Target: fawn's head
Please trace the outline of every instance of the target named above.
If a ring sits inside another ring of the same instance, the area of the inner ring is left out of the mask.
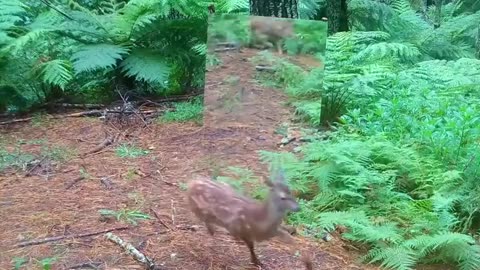
[[[294,212],[298,212],[300,209],[299,205],[296,201],[292,194],[290,189],[285,181],[285,176],[283,170],[280,170],[274,180],[275,181],[266,180],[265,182],[268,187],[269,185],[270,191],[269,195],[271,201],[274,205],[278,212],[283,213],[290,211]]]

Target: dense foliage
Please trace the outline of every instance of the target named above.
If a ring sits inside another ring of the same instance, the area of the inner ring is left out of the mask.
[[[305,39],[301,44],[291,40],[285,44],[289,53],[308,52],[325,60],[325,69],[317,68],[305,74],[299,67],[266,53],[259,55],[259,61],[268,61],[277,67],[271,82],[288,92],[299,117],[315,128],[330,128],[313,137],[295,153],[260,153],[264,161],[273,163],[282,160],[292,185],[301,198],[302,211],[291,216],[290,222],[305,225],[307,234],[319,236],[341,224],[349,229],[342,237],[368,249],[364,261],[378,263],[389,269],[415,269],[417,264],[446,263],[463,270],[480,269],[480,188],[478,181],[480,166],[479,148],[480,122],[480,61],[478,57],[480,49],[480,0],[443,0],[441,7],[424,0],[348,0],[349,32],[336,33],[328,38],[325,56],[322,49],[316,51],[323,41],[324,29],[308,28],[306,22],[297,22],[296,27]],[[211,1],[196,0],[66,1],[38,1],[0,0],[0,110],[22,108],[61,98],[84,101],[108,100],[118,88],[135,89],[138,95],[180,93],[203,87],[206,47],[207,7]],[[222,20],[223,24],[217,23],[214,38],[232,38],[242,44],[249,42],[244,21],[233,15],[231,20]],[[299,18],[317,18],[323,12],[328,0],[299,0]],[[247,13],[249,2],[242,0],[215,1],[217,13]],[[196,118],[201,103],[194,101],[194,108],[178,106],[181,115],[166,115],[161,121],[179,121]],[[191,19],[172,19],[173,14],[188,15]]]
[[[475,59],[475,44],[480,23],[480,6],[474,1],[443,1],[439,25],[435,26],[439,10],[435,6],[421,7],[422,1],[384,1],[350,0],[349,5],[349,23],[354,31],[337,33],[327,38],[326,71],[315,70],[301,78],[284,74],[283,78],[295,78],[287,83],[287,91],[297,103],[298,112],[314,126],[331,126],[326,140],[315,140],[301,147],[299,154],[262,152],[263,159],[270,162],[281,159],[287,167],[292,186],[301,193],[303,211],[290,217],[292,222],[306,225],[308,234],[321,237],[325,230],[332,230],[337,225],[344,225],[349,229],[342,237],[369,248],[365,261],[376,262],[389,269],[415,269],[417,264],[446,263],[463,270],[480,268],[480,246],[478,242],[480,225],[478,173],[480,168],[480,160],[478,156],[479,120],[480,60]]]
[[[0,79],[0,89],[13,89],[23,96],[29,105],[62,99],[84,102],[109,100],[119,89],[122,93],[132,89],[136,95],[161,95],[190,92],[203,88],[205,58],[207,1],[165,1],[143,0],[121,1],[112,0],[96,1],[55,1],[1,0],[0,5],[0,71],[2,75]],[[8,104],[10,109],[23,109],[25,102],[21,103],[12,98]],[[181,15],[188,16],[188,19],[175,19]]]

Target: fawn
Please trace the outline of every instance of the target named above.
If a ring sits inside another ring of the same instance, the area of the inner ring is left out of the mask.
[[[188,186],[188,201],[191,209],[195,216],[205,223],[207,229],[210,235],[214,236],[214,226],[217,225],[225,228],[235,239],[243,241],[249,249],[251,257],[251,261],[254,265],[261,266],[262,264],[258,259],[254,250],[254,243],[266,240],[277,236],[289,243],[293,243],[293,237],[287,232],[279,227],[285,214],[289,211],[297,212],[301,209],[293,197],[284,179],[284,174],[281,170],[274,181],[266,180],[265,183],[270,189],[267,200],[259,202],[236,193],[229,185],[212,181],[206,178],[198,178],[190,182]]]
[[[252,17],[250,21],[250,27],[252,35],[251,38],[251,46],[255,46],[257,43],[261,43],[264,47],[266,45],[267,41],[276,47],[278,53],[283,55],[282,44],[282,40],[290,37],[294,37],[293,22],[282,19],[275,19],[272,17]]]

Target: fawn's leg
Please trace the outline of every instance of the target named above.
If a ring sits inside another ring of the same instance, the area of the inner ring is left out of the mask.
[[[283,228],[279,228],[276,234],[277,237],[282,241],[288,244],[294,244],[295,242],[295,238],[288,232],[284,229]]]
[[[213,225],[209,224],[211,223],[205,222],[206,227],[210,235],[213,236],[215,231],[214,232],[214,228]]]
[[[258,259],[254,251],[254,244],[253,242],[248,240],[242,239],[246,244],[249,249],[251,258],[251,262],[255,265],[258,266],[262,266],[262,264]]]
[[[281,41],[277,41],[276,43],[277,47],[277,50],[280,55],[284,54],[283,53],[283,50]]]

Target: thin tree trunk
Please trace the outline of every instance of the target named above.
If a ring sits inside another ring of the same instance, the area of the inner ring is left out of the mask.
[[[250,14],[254,16],[267,16],[271,17],[292,18],[298,18],[298,0],[250,0]]]
[[[435,14],[435,18],[434,27],[435,29],[440,27],[442,19],[441,13],[442,11],[443,0],[435,0],[435,7],[436,5]]]
[[[349,30],[348,13],[348,8],[346,0],[327,0],[327,4],[328,30],[329,34],[333,34],[338,32],[347,31]]]

